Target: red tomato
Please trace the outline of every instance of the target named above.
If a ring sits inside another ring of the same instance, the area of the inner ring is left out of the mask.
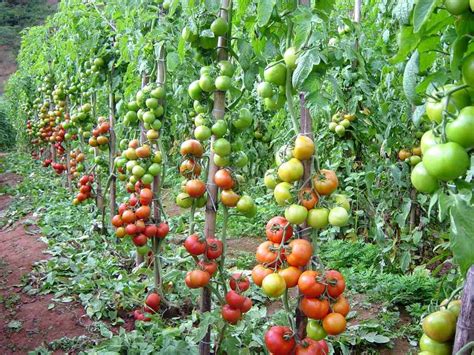
[[[293,332],[289,327],[283,326],[272,326],[265,334],[265,343],[268,351],[276,355],[287,355],[292,354],[296,346],[295,338]]]
[[[277,216],[269,220],[266,226],[266,233],[267,237],[271,242],[276,243],[281,243],[284,234],[285,242],[291,238],[293,234],[293,229],[285,217]]]

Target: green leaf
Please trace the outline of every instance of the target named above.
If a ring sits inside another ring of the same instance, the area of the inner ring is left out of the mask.
[[[425,105],[420,105],[419,107],[418,105],[412,115],[412,120],[414,124],[414,125],[418,127],[420,123],[422,118],[426,111],[426,109]]]
[[[420,35],[413,33],[413,26],[403,26],[400,31],[398,35],[398,43],[399,49],[396,55],[388,60],[393,64],[403,62],[408,56],[417,46],[420,41]]]
[[[450,66],[451,72],[455,79],[460,79],[460,68],[463,56],[466,51],[469,44],[469,37],[465,35],[457,38],[453,44],[451,48],[450,55]]]
[[[327,14],[329,14],[332,10],[334,8],[335,2],[334,0],[315,0],[315,3],[314,8]]]
[[[277,0],[260,0],[259,2],[258,0],[257,11],[257,22],[259,27],[261,27],[265,26],[268,22],[270,18]]]
[[[404,71],[403,80],[403,88],[405,95],[411,104],[420,105],[422,102],[421,98],[418,95],[416,91],[417,81],[417,77],[419,70],[419,51],[415,50],[407,63]]]
[[[417,33],[421,28],[426,21],[427,21],[434,10],[437,4],[438,0],[418,0],[415,6],[413,14],[413,18],[414,32]]]
[[[474,214],[474,207],[466,202],[460,195],[454,195],[454,204],[450,210],[451,230],[451,238],[450,243],[454,258],[454,262],[458,264],[460,267],[462,274],[465,274],[469,267],[474,264],[474,220],[472,217]]]
[[[294,72],[292,77],[292,81],[293,87],[298,88],[302,85],[311,72],[313,68],[313,66],[319,64],[321,60],[318,50],[314,48],[307,51],[297,59],[297,67]]]

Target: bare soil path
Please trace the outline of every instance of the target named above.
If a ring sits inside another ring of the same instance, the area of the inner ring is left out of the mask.
[[[52,301],[53,295],[26,294],[23,290],[22,279],[28,275],[35,263],[48,258],[44,252],[47,248],[46,244],[42,242],[35,226],[31,224],[32,216],[26,216],[25,218],[8,227],[4,230],[0,230],[0,354],[25,354],[33,349],[64,337],[74,337],[88,334],[87,326],[92,322],[85,316],[83,308],[78,304],[57,304]],[[21,181],[21,177],[12,173],[0,174],[0,187],[13,186]],[[0,215],[3,216],[13,197],[2,194],[0,198]]]

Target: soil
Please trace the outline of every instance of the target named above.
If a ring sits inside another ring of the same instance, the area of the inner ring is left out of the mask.
[[[83,308],[77,303],[64,304],[57,304],[52,301],[53,295],[26,294],[22,281],[28,276],[35,262],[49,258],[44,252],[47,247],[39,238],[35,227],[31,225],[32,216],[25,216],[25,218],[6,229],[0,231],[0,354],[12,354],[25,353],[53,341],[66,337],[70,338],[88,334],[87,328],[92,322],[86,317]],[[0,175],[0,188],[11,187],[22,180],[19,176],[9,173]],[[11,197],[6,195],[0,195],[0,215],[4,213],[11,201]]]

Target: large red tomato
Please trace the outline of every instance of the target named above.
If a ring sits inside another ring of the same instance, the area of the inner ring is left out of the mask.
[[[266,234],[268,239],[274,243],[281,243],[284,235],[285,242],[292,238],[293,233],[293,229],[285,217],[277,216],[269,220],[266,226]]]
[[[287,355],[292,353],[296,346],[296,342],[292,331],[289,327],[283,326],[272,326],[265,334],[265,343],[268,351],[275,355]]]

